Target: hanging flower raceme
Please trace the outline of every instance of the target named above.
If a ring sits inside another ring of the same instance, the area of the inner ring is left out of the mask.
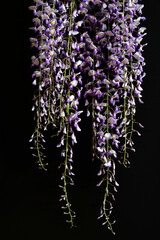
[[[61,140],[57,147],[62,149],[61,152],[61,156],[64,160],[60,166],[64,170],[61,179],[64,183],[60,186],[63,190],[60,200],[65,200],[65,214],[70,215],[68,220],[73,227],[73,218],[75,217],[75,213],[71,209],[71,205],[69,202],[67,191],[67,184],[73,185],[74,183],[72,177],[74,174],[72,164],[73,153],[72,146],[77,143],[76,136],[76,131],[80,131],[79,123],[81,111],[79,109],[79,100],[81,96],[82,86],[82,79],[79,70],[79,66],[81,62],[78,58],[79,45],[77,41],[78,30],[80,23],[74,21],[78,15],[78,9],[76,11],[75,0],[65,2],[55,1],[50,5],[41,1],[35,1],[36,5],[29,8],[34,11],[35,18],[33,20],[35,27],[33,28],[38,36],[35,38],[31,38],[31,42],[32,46],[37,48],[38,51],[37,56],[32,56],[32,62],[38,69],[35,70],[32,76],[34,79],[32,84],[38,86],[38,93],[34,96],[35,102],[32,110],[35,110],[35,117],[37,121],[37,125],[34,133],[31,138],[35,146],[36,154],[40,167],[45,168],[46,163],[43,163],[43,153],[41,152],[44,148],[40,141],[40,140],[44,141],[41,131],[47,130],[49,124],[57,131],[57,135],[61,135]]]
[[[44,136],[44,132],[50,125],[61,139],[57,147],[61,149],[61,156],[63,160],[60,165],[62,169],[61,186],[63,193],[60,198],[65,204],[61,207],[65,210],[64,214],[68,214],[71,227],[74,225],[75,212],[71,209],[67,189],[67,184],[74,185],[73,176],[73,145],[77,143],[76,132],[81,130],[79,124],[82,111],[79,107],[80,98],[84,96],[87,116],[92,118],[92,156],[101,164],[97,174],[101,179],[97,186],[103,185],[105,189],[103,202],[100,212],[99,218],[103,218],[104,222],[113,233],[112,223],[116,222],[109,219],[113,208],[111,201],[115,199],[114,193],[119,185],[115,178],[115,168],[118,162],[122,163],[125,167],[129,165],[129,149],[135,152],[132,136],[134,132],[140,134],[135,128],[136,123],[135,118],[137,100],[142,104],[142,83],[145,76],[143,69],[145,63],[142,55],[145,44],[141,43],[145,34],[145,27],[140,27],[140,22],[146,19],[142,15],[142,11],[143,5],[138,3],[138,0],[87,0],[83,1],[71,0],[62,1],[58,0],[48,1],[34,0],[34,5],[28,8],[33,11],[34,15],[33,19],[35,36],[30,39],[32,47],[36,48],[36,54],[31,58],[33,70],[33,84],[36,88],[33,108],[36,124],[35,130],[30,140],[33,144],[34,156],[36,156],[40,167],[46,170],[47,163],[44,159],[44,145],[45,141]],[[144,127],[140,123],[139,127]]]

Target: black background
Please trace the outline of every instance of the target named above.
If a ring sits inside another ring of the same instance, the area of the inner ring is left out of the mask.
[[[28,10],[28,6],[32,5],[32,0],[8,1],[2,9],[1,22],[2,20],[1,35],[2,44],[1,47],[1,53],[3,53],[1,69],[1,121],[1,172],[0,177],[2,185],[1,190],[1,198],[3,202],[0,214],[2,220],[0,234],[4,240],[15,239],[19,240],[46,239],[91,239],[96,236],[99,239],[105,238],[110,240],[115,239],[119,240],[138,239],[147,237],[158,238],[160,221],[159,216],[159,202],[160,198],[159,189],[160,178],[159,173],[159,141],[160,127],[159,120],[160,104],[159,91],[160,87],[159,68],[160,61],[159,28],[159,16],[160,2],[156,0],[152,1],[143,1],[145,7],[143,12],[147,20],[144,25],[147,27],[147,35],[144,41],[149,43],[145,50],[144,54],[147,64],[145,68],[147,75],[145,78],[143,85],[144,90],[143,97],[145,104],[138,105],[136,119],[146,127],[141,130],[142,136],[134,138],[135,142],[136,153],[130,154],[131,166],[130,170],[125,168],[117,164],[117,180],[120,185],[114,205],[113,216],[117,221],[114,227],[116,234],[114,237],[105,226],[101,226],[101,221],[96,219],[99,215],[99,211],[103,198],[103,188],[96,188],[96,184],[98,180],[96,175],[98,166],[97,162],[92,163],[91,158],[91,135],[90,120],[84,117],[80,125],[83,131],[78,134],[78,143],[75,147],[74,160],[75,186],[70,189],[70,200],[74,209],[77,214],[77,228],[71,229],[65,222],[65,217],[61,210],[59,201],[60,193],[58,186],[61,173],[57,169],[60,162],[59,151],[55,148],[56,141],[49,140],[47,147],[48,151],[47,153],[49,164],[48,172],[39,171],[31,154],[28,141],[34,129],[33,115],[31,111],[33,91],[31,76],[32,72],[30,67],[31,63],[30,59],[33,54],[30,48],[29,37],[34,35],[29,29],[32,24],[32,13]]]

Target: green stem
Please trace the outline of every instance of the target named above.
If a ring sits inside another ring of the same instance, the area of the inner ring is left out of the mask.
[[[39,101],[38,112],[37,125],[36,134],[37,132],[36,137],[36,146],[39,162],[40,164],[43,169],[46,170],[46,168],[45,168],[41,158],[39,144],[39,132],[40,118],[39,113],[40,115],[40,90],[39,93],[39,99],[38,103]]]
[[[65,164],[64,171],[64,189],[65,197],[67,204],[67,206],[70,218],[71,226],[72,227],[74,226],[73,221],[72,211],[70,207],[70,204],[68,198],[67,187],[66,189],[67,181],[66,179],[67,175],[67,168],[68,158],[69,140],[69,127],[70,129],[69,116],[70,105],[71,104],[67,103],[66,113],[67,117],[66,130],[67,134],[66,135],[65,158],[64,166]],[[72,38],[70,35],[68,38],[68,43],[67,52],[69,56],[71,53],[71,42]],[[72,15],[74,4],[74,2],[71,2],[70,17],[69,27],[71,30],[72,19]],[[66,58],[66,63],[65,67],[63,83],[63,88],[64,86],[66,76],[67,68],[68,58]],[[68,99],[70,95],[70,89],[68,89],[67,95]],[[71,68],[69,68],[69,82],[70,80]],[[61,105],[62,95],[61,93],[60,102],[60,108],[61,110]],[[71,62],[69,58],[69,65],[71,65]],[[64,118],[63,120],[63,125],[64,123]]]
[[[37,125],[36,134],[37,132],[36,137],[36,146],[38,157],[39,162],[42,168],[42,169],[46,170],[46,168],[45,168],[43,163],[42,160],[40,152],[39,141],[39,131],[40,121],[40,117],[41,103],[40,104],[41,95],[40,88],[38,91],[38,112],[37,121]],[[41,75],[39,78],[39,87],[41,83]],[[42,71],[41,66],[40,68],[40,74]],[[43,22],[41,19],[41,23],[43,26]],[[40,65],[42,61],[42,60],[41,58],[40,61]],[[42,53],[42,50],[40,50],[40,53]],[[42,7],[42,12],[43,10],[43,5]]]
[[[113,230],[112,225],[109,220],[109,217],[106,212],[106,206],[107,200],[109,189],[109,166],[107,169],[107,183],[105,191],[104,199],[103,208],[104,214],[107,221],[108,225],[109,226],[112,233],[113,233]],[[109,114],[109,91],[107,88],[107,133],[109,133],[109,126],[108,122]],[[109,151],[109,140],[107,140],[107,154]],[[108,69],[108,81],[110,77],[109,71]],[[109,157],[107,155],[107,161],[109,161]],[[109,49],[108,51],[108,58],[109,56]]]
[[[46,168],[45,168],[43,163],[42,160],[40,153],[39,142],[39,133],[40,119],[40,114],[41,102],[40,104],[41,94],[40,90],[39,88],[38,99],[38,112],[37,121],[37,125],[36,134],[37,132],[36,137],[36,146],[39,162],[40,164],[43,169],[46,170]],[[41,76],[39,79],[39,86],[41,83]],[[41,73],[41,69],[40,67],[40,71]]]
[[[111,222],[109,221],[109,217],[106,212],[106,207],[107,199],[109,191],[109,167],[107,170],[107,183],[104,197],[103,208],[104,213],[106,221],[107,221],[108,226],[109,226],[112,233],[114,234]]]
[[[72,21],[72,15],[75,2],[71,1],[70,17],[69,28],[70,29],[71,29]],[[68,41],[67,52],[68,54],[71,50],[71,46],[72,36],[68,36]],[[64,75],[63,79],[62,88],[64,88],[64,86],[66,75],[67,65],[68,59],[66,56],[66,61],[65,66]],[[60,101],[60,111],[61,109],[62,95],[62,94],[61,92]]]
[[[67,170],[68,154],[68,148],[69,144],[68,146],[69,134],[69,120],[67,123],[67,127],[66,131],[67,131],[66,139],[66,143],[65,156],[65,162],[64,177],[64,189],[65,197],[67,204],[67,206],[69,213],[71,223],[71,227],[73,227],[74,223],[73,225],[73,219],[71,210],[70,205],[68,198],[68,195],[66,185]],[[67,103],[67,108],[66,113],[67,111],[67,116],[69,119],[69,103]]]
[[[109,125],[108,121],[109,117],[109,90],[107,87],[107,133],[109,133]],[[107,63],[107,79],[109,82],[110,78],[110,72],[108,68],[109,63],[108,65]],[[107,154],[109,151],[109,140],[107,140]],[[108,60],[109,62],[109,55],[110,53],[109,48],[107,52]],[[109,19],[108,20],[108,30],[110,30],[110,26]],[[107,156],[107,161],[109,161],[109,159]]]
[[[126,117],[126,96],[124,95],[124,119],[125,123],[124,121],[125,132],[125,136],[124,151],[123,164],[125,167],[126,157],[126,151],[127,139],[126,132],[127,134],[126,120],[127,120]],[[126,73],[125,68],[124,71],[124,93],[126,92],[126,79],[125,77]],[[123,13],[124,15],[125,5],[125,0],[123,0]],[[123,56],[125,59],[125,49],[123,44]],[[123,39],[124,37],[124,28],[123,30]],[[123,19],[123,23],[124,25],[124,21]]]
[[[53,86],[53,90],[54,88],[54,84],[53,73],[53,69],[54,57],[52,57],[51,68],[51,77],[49,91],[49,101],[47,102],[49,102],[48,106],[49,104],[48,109],[48,124],[50,122],[51,108],[51,94],[52,84]],[[55,9],[55,1],[53,0],[53,9]],[[53,42],[54,40],[54,34],[53,36]],[[55,118],[55,113],[54,115],[54,120]],[[52,82],[52,78],[53,80],[53,85]]]
[[[109,226],[112,233],[114,233],[113,230],[112,225],[109,220],[109,216],[106,211],[107,199],[109,191],[109,174],[110,170],[108,166],[107,171],[107,180],[106,178],[107,184],[105,190],[104,200],[103,205],[103,209],[106,221],[107,221],[108,226]],[[109,133],[109,125],[108,121],[109,117],[109,89],[107,89],[107,133]],[[106,69],[108,70],[107,76],[108,82],[110,78],[110,73],[108,68]],[[109,151],[109,140],[107,140],[107,154]],[[107,54],[108,56],[108,60],[109,58],[109,49]],[[107,161],[109,161],[109,157],[107,155]],[[109,19],[108,21],[108,30],[109,28]]]

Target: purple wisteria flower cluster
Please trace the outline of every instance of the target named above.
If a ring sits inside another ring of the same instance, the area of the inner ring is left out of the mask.
[[[63,170],[61,179],[62,183],[61,187],[63,192],[60,199],[65,202],[62,207],[64,211],[69,217],[68,221],[73,227],[76,214],[71,208],[68,196],[67,185],[74,185],[73,176],[73,145],[77,143],[76,132],[81,130],[79,124],[81,120],[80,116],[83,110],[79,109],[79,102],[81,98],[85,98],[86,115],[92,119],[92,150],[93,158],[100,162],[100,168],[97,175],[101,178],[97,186],[104,184],[105,188],[104,198],[99,217],[104,219],[103,224],[107,224],[108,227],[114,234],[110,217],[113,208],[112,203],[118,184],[115,178],[115,167],[118,162],[122,163],[126,168],[129,164],[129,150],[135,151],[132,136],[135,131],[139,135],[141,134],[135,129],[135,125],[143,126],[135,121],[136,106],[137,100],[142,103],[142,84],[145,73],[143,70],[145,63],[143,55],[143,47],[147,44],[142,44],[146,28],[140,26],[141,21],[146,20],[142,15],[142,9],[144,5],[140,4],[138,0],[84,0],[80,1],[74,0],[54,0],[50,1],[34,0],[34,5],[28,8],[33,11],[34,37],[30,39],[32,47],[36,48],[36,54],[32,57],[33,77],[33,84],[36,88],[33,108],[36,124],[35,131],[32,135],[30,140],[33,144],[34,155],[37,159],[40,167],[46,170],[46,164],[44,153],[45,145],[44,132],[50,125],[61,139],[57,147],[61,149],[61,156],[63,160],[60,166]]]

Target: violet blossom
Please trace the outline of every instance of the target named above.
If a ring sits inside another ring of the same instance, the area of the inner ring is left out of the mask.
[[[146,27],[140,27],[140,23],[146,19],[142,15],[143,4],[139,4],[139,0],[84,0],[80,1],[74,0],[68,0],[64,1],[56,0],[51,1],[33,0],[34,5],[28,8],[33,11],[33,25],[34,37],[30,37],[31,45],[38,52],[31,58],[33,70],[32,76],[34,85],[36,89],[34,97],[34,104],[32,108],[34,112],[36,125],[30,140],[33,144],[34,156],[37,157],[40,168],[46,169],[46,164],[44,152],[45,146],[44,132],[50,125],[61,139],[57,147],[61,149],[61,156],[63,160],[59,168],[63,168],[61,177],[62,183],[61,187],[63,191],[60,200],[66,202],[62,208],[69,217],[68,222],[74,227],[75,212],[71,208],[68,195],[67,184],[74,185],[73,176],[73,145],[77,143],[76,132],[81,130],[79,122],[81,121],[80,115],[83,111],[80,107],[79,103],[82,96],[85,100],[86,115],[92,119],[92,152],[93,158],[100,162],[100,168],[97,175],[102,178],[96,186],[105,185],[104,198],[99,217],[104,219],[103,225],[107,224],[108,228],[114,233],[112,226],[114,222],[109,219],[113,209],[112,200],[119,184],[117,182],[115,178],[115,168],[118,162],[122,163],[126,168],[129,164],[129,150],[134,151],[132,136],[134,132],[140,134],[135,128],[136,123],[135,119],[137,99],[142,104],[142,83],[145,76],[143,69],[145,65],[143,54],[143,47],[147,45],[141,43],[145,34]],[[139,127],[144,127],[140,123]]]

